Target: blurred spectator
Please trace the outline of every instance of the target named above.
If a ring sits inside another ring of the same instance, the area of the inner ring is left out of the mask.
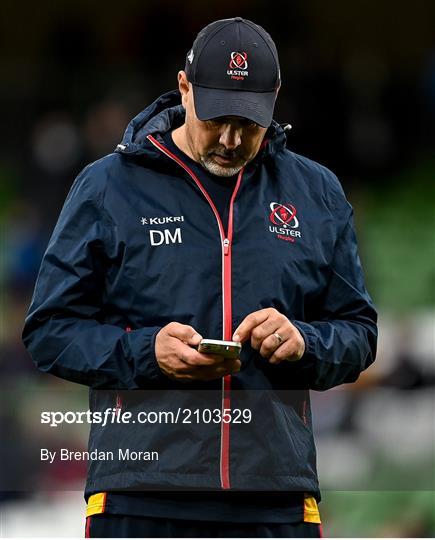
[[[64,113],[50,113],[41,118],[36,124],[33,131],[33,152],[36,160],[40,167],[47,172],[53,174],[60,173],[70,168],[77,163],[80,155],[80,148],[81,142],[78,130],[71,119]]]
[[[97,159],[113,151],[122,138],[125,129],[129,121],[131,116],[129,111],[123,103],[112,100],[105,100],[91,108],[87,115],[84,127],[85,140],[90,154],[91,159]]]

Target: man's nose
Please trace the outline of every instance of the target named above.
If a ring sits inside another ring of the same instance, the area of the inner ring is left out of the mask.
[[[229,150],[236,149],[241,143],[241,136],[240,129],[230,124],[224,125],[220,136],[219,143]]]

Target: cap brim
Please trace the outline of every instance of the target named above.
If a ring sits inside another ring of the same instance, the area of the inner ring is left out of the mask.
[[[225,116],[237,116],[248,119],[266,128],[271,125],[277,93],[276,91],[268,92],[253,92],[212,89],[193,85],[193,91],[194,101],[196,116],[201,120],[211,120],[209,119]]]

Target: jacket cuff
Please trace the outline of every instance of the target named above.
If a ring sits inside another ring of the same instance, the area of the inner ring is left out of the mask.
[[[316,345],[318,338],[315,328],[311,325],[305,322],[292,320],[292,324],[298,329],[302,336],[304,340],[305,344],[305,351],[302,359],[307,355],[315,355]]]
[[[145,382],[164,380],[166,378],[160,369],[155,354],[155,341],[157,334],[161,329],[161,327],[146,327],[131,331],[126,334],[128,341],[132,360],[134,364],[134,378],[140,387],[140,381]]]

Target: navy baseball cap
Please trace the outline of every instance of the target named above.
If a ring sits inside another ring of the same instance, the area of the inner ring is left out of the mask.
[[[248,20],[237,17],[213,22],[200,31],[187,55],[185,70],[188,80],[193,86],[193,93],[196,115],[201,121],[223,116],[239,116],[248,119],[266,128],[271,124],[277,93],[281,83],[279,62],[276,47],[271,37],[263,28]]]

